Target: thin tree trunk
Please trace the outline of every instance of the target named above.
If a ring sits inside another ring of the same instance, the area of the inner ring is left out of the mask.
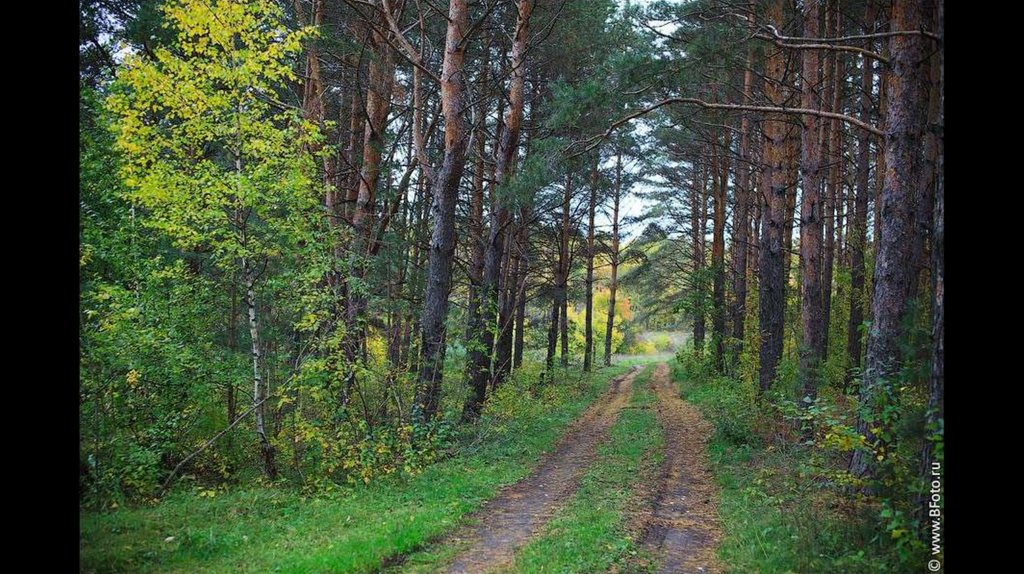
[[[732,311],[732,335],[734,340],[733,361],[737,361],[743,348],[745,315],[746,311],[748,252],[749,234],[750,202],[753,197],[750,174],[752,157],[750,151],[750,132],[752,128],[749,112],[744,112],[741,117],[739,150],[740,158],[736,171],[735,202],[731,253],[733,258],[734,281],[733,285],[734,297],[734,305]],[[747,49],[743,91],[743,103],[750,103],[753,79],[753,45],[749,44]],[[748,27],[753,21],[752,13],[748,18]]]
[[[822,269],[823,334],[823,341],[821,349],[823,358],[828,355],[829,336],[832,296],[832,282],[836,239],[837,201],[841,191],[842,175],[845,163],[845,155],[843,151],[843,124],[837,120],[830,120],[829,139],[829,146],[831,157],[824,207],[824,239]],[[845,70],[844,60],[836,52],[829,55],[833,72],[830,109],[838,112],[841,108]],[[834,34],[839,35],[841,29],[841,16],[837,4],[833,6],[832,13]]]
[[[568,345],[567,291],[570,261],[569,254],[570,214],[570,205],[572,194],[573,174],[570,170],[566,177],[562,206],[559,254],[559,274],[560,284],[559,288],[560,318],[561,350],[560,359],[562,366],[567,366],[569,358]]]
[[[550,315],[550,322],[548,331],[547,352],[545,360],[546,374],[550,378],[557,349],[559,322],[561,307],[558,288],[556,283],[553,291],[552,304]]]
[[[585,303],[584,336],[585,342],[583,371],[588,372],[592,370],[593,354],[593,331],[592,327],[593,311],[594,254],[595,228],[595,214],[597,199],[597,188],[599,180],[599,172],[600,154],[596,153],[592,168],[588,206],[587,264],[585,286]]]
[[[786,190],[786,208],[784,223],[784,292],[788,287],[792,277],[793,243],[793,236],[797,221],[797,183],[799,178],[800,138],[800,130],[790,125],[785,141],[785,149],[784,153],[785,161],[784,175]],[[787,86],[787,90],[796,90],[791,86]],[[784,302],[786,298],[784,294]]]
[[[519,142],[519,137],[524,106],[525,58],[529,34],[529,22],[533,4],[527,0],[519,0],[515,39],[512,46],[511,59],[512,68],[508,107],[496,154],[494,193],[490,213],[490,229],[484,258],[483,279],[481,286],[480,330],[475,339],[479,348],[470,357],[472,363],[470,383],[472,390],[463,411],[464,418],[472,419],[477,417],[484,402],[488,380],[496,388],[507,369],[507,359],[504,344],[499,355],[504,368],[493,369],[492,354],[495,350],[495,323],[499,313],[499,294],[502,282],[502,260],[507,251],[506,238],[510,215],[507,203],[500,197],[500,191],[512,178]]]
[[[861,327],[864,321],[866,258],[867,212],[869,195],[870,145],[869,134],[861,132],[858,138],[857,172],[853,224],[848,240],[851,248],[851,281],[849,322],[847,328],[847,347],[849,364],[845,382],[847,386],[852,382],[854,374],[860,371],[863,340]],[[860,114],[863,121],[870,120],[872,104],[871,94],[874,75],[871,62],[864,58],[861,79],[860,104]],[[875,2],[871,0],[868,4],[865,20],[865,34],[871,34],[874,29],[876,7]],[[869,40],[866,47],[871,48]]]
[[[764,124],[764,168],[762,189],[766,190],[767,204],[762,206],[761,233],[759,244],[759,325],[762,343],[760,353],[759,388],[762,394],[768,390],[775,378],[783,346],[783,323],[785,308],[785,255],[783,243],[786,206],[786,190],[784,152],[786,133],[786,126],[779,114],[767,114]],[[764,92],[769,105],[780,105],[784,100],[780,86],[784,78],[785,56],[780,50],[771,50],[766,62],[766,77]],[[782,27],[783,1],[773,0],[767,8],[768,21],[778,29]]]
[[[247,258],[243,257],[241,263],[245,285],[247,310],[251,342],[251,356],[253,367],[253,402],[256,434],[260,447],[260,454],[265,475],[270,480],[276,479],[277,471],[274,459],[274,449],[267,436],[265,421],[265,411],[263,402],[267,395],[262,375],[260,340],[260,335],[255,295],[255,272],[251,267]]]
[[[233,357],[238,350],[237,339],[238,305],[237,307],[237,287],[233,281],[230,287],[231,291],[231,300],[227,328],[227,346],[230,353]],[[229,378],[226,391],[227,413],[227,425],[233,423],[237,415],[236,392],[234,380]],[[226,442],[226,447],[229,452],[233,449],[233,438],[232,433],[229,433]]]
[[[619,212],[622,180],[621,151],[616,155],[615,182],[613,194],[613,207],[610,263],[609,304],[607,314],[604,351],[604,366],[611,366],[612,344],[612,338],[614,326],[617,284],[617,276],[619,261]]]
[[[713,176],[715,183],[713,187],[713,231],[712,254],[713,286],[713,304],[712,323],[715,367],[720,372],[724,371],[725,362],[726,318],[725,284],[724,241],[729,164],[728,157],[731,141],[731,130],[724,129],[722,148],[715,150],[717,172]]]
[[[529,260],[527,249],[525,226],[522,226],[517,232],[517,244],[520,252],[521,264],[517,285],[519,295],[516,302],[513,368],[518,369],[522,366],[525,337],[526,284],[529,271]],[[530,210],[527,206],[520,210],[520,220],[525,222],[530,220]]]
[[[800,269],[802,281],[801,315],[802,341],[800,352],[800,365],[804,397],[816,397],[819,376],[818,372],[820,364],[824,357],[824,322],[823,291],[825,287],[822,271],[822,252],[821,149],[819,122],[817,117],[810,115],[804,118],[801,151],[801,169],[803,177],[803,189],[800,214]],[[818,110],[822,104],[817,96],[820,80],[818,51],[806,49],[803,53],[801,107]],[[813,38],[819,36],[819,3],[808,2],[803,5],[804,17],[804,35]]]
[[[485,260],[485,243],[483,237],[483,215],[485,168],[485,152],[487,101],[487,82],[489,67],[489,47],[485,39],[481,64],[482,71],[479,75],[478,83],[479,99],[476,111],[476,120],[473,137],[475,152],[473,178],[473,193],[471,197],[469,219],[469,231],[471,246],[471,258],[467,273],[470,285],[467,312],[467,325],[466,344],[471,348],[475,343],[475,337],[481,331],[480,312],[481,286],[483,279]],[[472,375],[469,371],[466,376],[472,381]],[[468,365],[473,365],[473,361],[469,361]]]
[[[693,275],[694,303],[692,332],[695,350],[702,352],[704,346],[706,325],[705,308],[705,281],[704,277],[705,257],[706,207],[708,168],[705,162],[701,162],[700,167],[694,166],[694,178],[691,190],[691,233],[693,256]]]
[[[506,378],[511,371],[512,363],[514,327],[514,316],[519,295],[518,290],[521,261],[519,257],[513,254],[516,234],[516,229],[507,236],[511,239],[506,242],[506,264],[499,306],[498,335],[493,362],[493,374],[491,380],[492,390],[496,389]]]

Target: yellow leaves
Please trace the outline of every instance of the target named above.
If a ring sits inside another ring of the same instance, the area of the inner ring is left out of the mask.
[[[92,246],[88,244],[82,244],[80,248],[80,267],[86,266],[92,259],[93,254],[94,250]]]
[[[295,325],[296,330],[304,332],[310,332],[315,330],[319,322],[319,318],[315,313],[307,312],[302,317]]]
[[[126,375],[126,381],[127,385],[131,388],[136,388],[139,382],[140,378],[140,373],[135,369],[131,369]]]

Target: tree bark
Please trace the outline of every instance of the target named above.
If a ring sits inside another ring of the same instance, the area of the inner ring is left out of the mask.
[[[567,174],[564,189],[561,216],[561,223],[559,253],[559,286],[560,322],[559,326],[561,342],[560,363],[567,367],[569,358],[568,343],[567,290],[570,263],[569,250],[570,220],[570,206],[572,194],[573,173],[571,171]]]
[[[470,382],[472,392],[464,408],[464,417],[475,418],[481,409],[489,380],[492,387],[496,387],[506,371],[507,362],[506,353],[500,353],[503,369],[494,369],[492,358],[495,347],[495,330],[503,327],[494,325],[499,314],[502,260],[507,250],[505,238],[510,219],[507,201],[500,195],[513,176],[513,168],[518,150],[519,139],[524,103],[525,68],[524,64],[529,34],[529,22],[533,4],[528,0],[519,0],[515,39],[511,54],[511,75],[508,107],[497,150],[493,199],[490,212],[490,229],[484,257],[483,280],[481,286],[480,330],[475,339],[479,348],[471,356],[472,366]]]
[[[823,291],[826,287],[822,271],[822,247],[821,154],[820,130],[818,118],[812,115],[804,119],[804,128],[801,133],[801,170],[803,178],[803,189],[800,214],[800,269],[802,281],[801,314],[802,344],[800,350],[800,366],[804,397],[816,398],[819,375],[818,370],[824,355],[824,339],[825,335]],[[803,53],[801,96],[801,107],[816,109],[822,107],[817,92],[820,83],[818,51],[806,49]],[[819,36],[819,3],[807,1],[804,5],[804,35],[813,38]]]
[[[826,357],[828,352],[832,294],[832,283],[836,238],[836,207],[841,188],[842,176],[845,163],[845,155],[843,151],[843,124],[836,120],[831,120],[829,128],[829,146],[831,164],[828,171],[828,179],[824,207],[824,239],[822,269],[823,332],[822,357]],[[830,94],[832,98],[830,108],[834,111],[840,111],[845,79],[845,67],[844,62],[837,52],[830,55],[833,78]],[[841,16],[837,2],[831,6],[832,26],[837,36],[841,29]]]
[[[469,232],[471,244],[471,261],[466,271],[470,285],[467,312],[467,332],[466,339],[467,347],[472,347],[480,330],[480,302],[485,260],[485,243],[483,237],[483,212],[485,173],[485,156],[487,97],[489,66],[489,47],[486,41],[481,61],[481,72],[478,79],[478,90],[481,95],[477,105],[473,139],[475,151],[473,179],[473,193],[471,197],[469,219]],[[467,370],[467,378],[472,379],[472,373]],[[468,363],[473,366],[473,360]]]
[[[750,174],[752,160],[750,150],[750,134],[752,127],[750,119],[750,112],[744,112],[741,117],[739,150],[740,158],[736,171],[735,202],[731,253],[733,258],[734,280],[733,284],[734,298],[734,305],[732,309],[732,335],[734,339],[734,362],[738,360],[743,347],[746,307],[748,254],[750,250],[749,236],[750,203],[753,196]],[[743,89],[743,103],[750,103],[753,80],[753,45],[749,44],[747,50]],[[748,18],[748,24],[752,23],[753,19],[752,13]]]
[[[942,442],[944,433],[941,425],[944,420],[944,173],[944,54],[941,47],[935,57],[934,67],[938,69],[937,83],[933,82],[932,89],[938,90],[938,104],[933,128],[935,132],[935,200],[931,257],[933,271],[932,294],[932,317],[933,321],[931,369],[929,380],[929,399],[926,414],[926,436],[922,456],[922,483],[930,482],[936,442]],[[944,2],[937,2],[937,13],[936,18],[939,37],[944,39]],[[927,497],[923,496],[919,506],[922,516],[927,516]]]
[[[853,380],[854,374],[860,372],[863,340],[861,327],[864,321],[865,287],[867,236],[867,214],[870,191],[870,142],[864,133],[858,136],[857,172],[853,224],[847,240],[850,246],[851,276],[850,311],[847,332],[848,368],[845,380],[847,387]],[[874,76],[871,61],[864,59],[861,74],[860,108],[861,120],[870,119],[872,104],[872,87]],[[876,6],[874,1],[869,1],[865,21],[865,34],[872,33],[874,29]]]
[[[764,121],[763,183],[761,187],[766,190],[767,202],[762,206],[761,233],[759,244],[759,326],[761,333],[759,388],[762,394],[769,389],[776,376],[776,371],[783,349],[783,323],[785,307],[785,289],[783,235],[786,209],[786,191],[784,153],[786,126],[779,114],[768,114]],[[769,53],[766,62],[765,96],[771,105],[780,105],[784,99],[780,86],[784,78],[785,57],[781,51],[776,50]],[[768,7],[767,15],[770,23],[778,29],[782,27],[783,1],[773,0]]]
[[[881,202],[881,226],[875,267],[872,303],[872,323],[869,332],[864,374],[860,391],[861,412],[857,422],[857,430],[875,450],[875,454],[861,450],[855,451],[850,468],[854,476],[873,479],[877,456],[884,460],[888,456],[886,435],[891,431],[890,421],[878,419],[888,390],[899,375],[901,326],[906,312],[911,283],[914,279],[912,253],[916,219],[913,210],[922,194],[923,158],[920,145],[923,140],[927,121],[927,93],[929,80],[921,63],[926,57],[926,38],[915,36],[894,36],[890,41],[893,69],[889,84],[890,98],[886,121],[886,170]],[[892,18],[894,30],[914,30],[922,28],[927,1],[919,0],[894,3]]]
[[[704,276],[705,258],[706,208],[707,185],[708,169],[706,163],[702,161],[699,166],[693,165],[693,179],[690,193],[691,213],[691,235],[693,255],[693,274],[691,282],[694,290],[693,299],[694,303],[692,332],[695,350],[699,352],[703,351],[705,339],[706,319],[705,314],[705,280]]]
[[[800,131],[794,126],[789,126],[785,141],[784,158],[785,165],[784,173],[786,192],[786,203],[784,219],[784,246],[783,250],[784,272],[784,292],[788,289],[792,276],[792,267],[793,255],[796,250],[793,249],[793,237],[797,222],[797,185],[799,178],[800,138]],[[787,89],[795,92],[795,86],[787,86]]]
[[[561,307],[559,296],[559,291],[557,283],[553,290],[552,305],[550,315],[550,322],[548,331],[547,352],[545,360],[546,376],[550,377],[557,349],[559,327],[559,323]]]
[[[609,304],[607,314],[604,351],[604,366],[611,366],[612,344],[612,338],[614,326],[617,283],[617,276],[619,261],[619,212],[621,193],[621,170],[621,151],[616,155],[615,182],[613,196],[613,206],[610,263]]]
[[[521,257],[520,271],[517,281],[518,297],[516,303],[513,368],[518,370],[522,364],[525,339],[525,323],[526,289],[530,262],[527,250],[527,243],[525,225],[517,230],[517,244]],[[527,206],[520,209],[520,220],[524,222],[529,221],[531,211]]]
[[[724,243],[729,163],[728,156],[731,145],[731,132],[728,128],[724,130],[722,146],[715,152],[717,168],[713,178],[715,182],[713,192],[713,230],[712,253],[713,287],[713,301],[712,324],[715,368],[722,373],[725,367],[726,317]]]
[[[431,237],[422,315],[422,362],[413,409],[413,419],[422,422],[431,420],[439,408],[445,351],[445,327],[456,239],[455,228],[455,211],[459,183],[465,167],[466,155],[465,127],[463,117],[463,84],[464,41],[468,26],[468,0],[450,0],[444,57],[441,78],[441,102],[445,128],[444,136],[445,146],[444,158],[433,185],[432,216],[434,225]]]
[[[265,421],[265,410],[263,404],[267,394],[262,375],[260,340],[260,334],[255,294],[255,273],[246,257],[241,258],[242,273],[245,283],[246,303],[251,342],[251,356],[253,367],[253,397],[255,428],[260,448],[260,454],[264,473],[269,480],[276,479],[277,471],[274,459],[274,449],[267,436]]]
[[[594,346],[593,341],[592,317],[593,313],[593,293],[594,271],[595,214],[597,199],[597,188],[599,180],[599,172],[600,154],[596,153],[592,167],[588,208],[587,262],[585,286],[585,303],[584,336],[585,342],[583,372],[590,372],[592,368]]]

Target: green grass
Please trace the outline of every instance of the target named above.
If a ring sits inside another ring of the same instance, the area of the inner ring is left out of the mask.
[[[220,572],[347,573],[377,571],[388,558],[415,550],[452,528],[504,486],[528,474],[544,451],[550,449],[569,423],[606,387],[608,379],[626,370],[617,365],[575,382],[567,379],[541,389],[535,398],[526,393],[527,381],[519,388],[509,387],[500,408],[483,418],[477,432],[464,434],[456,455],[432,466],[413,479],[383,479],[368,486],[347,489],[336,495],[305,496],[292,488],[239,488],[208,499],[180,490],[153,507],[122,508],[112,512],[82,512],[80,516],[80,571],[85,572]],[[510,396],[519,396],[521,404],[514,404]],[[514,407],[510,415],[501,410]]]
[[[848,574],[887,572],[922,571],[923,562],[918,569],[905,570],[882,538],[888,535],[873,528],[870,516],[844,503],[844,496],[822,485],[820,473],[815,470],[810,449],[790,441],[774,440],[766,430],[775,423],[756,406],[753,390],[731,378],[711,378],[701,382],[687,375],[685,368],[674,361],[672,365],[672,379],[680,386],[683,397],[697,405],[716,428],[708,449],[713,471],[720,487],[719,511],[725,535],[719,553],[730,573],[808,573],[841,572]]]
[[[648,367],[635,379],[631,401],[611,430],[609,441],[598,447],[598,459],[582,478],[580,488],[545,528],[541,535],[524,547],[517,557],[513,571],[522,574],[547,573],[583,573],[604,572],[613,564],[622,562],[637,552],[626,530],[627,513],[635,488],[644,481],[652,481],[662,460],[663,436],[651,407],[655,398],[648,386],[652,368]]]

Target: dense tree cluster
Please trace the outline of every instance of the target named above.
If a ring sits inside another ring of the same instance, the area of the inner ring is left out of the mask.
[[[752,390],[758,401],[800,404],[800,436],[823,432],[814,407],[841,396],[857,405],[847,422],[860,438],[847,449],[850,491],[870,496],[892,490],[892,478],[943,456],[943,3],[926,0],[621,2],[609,0],[293,0],[93,0],[81,2],[80,51],[80,480],[83,505],[156,496],[182,472],[223,479],[251,473],[316,486],[417,470],[434,460],[453,424],[478,420],[495,390],[519,370],[550,386],[570,364],[591,370],[631,344],[634,327],[680,326],[691,333],[688,357]],[[628,240],[624,228],[646,228]]]

